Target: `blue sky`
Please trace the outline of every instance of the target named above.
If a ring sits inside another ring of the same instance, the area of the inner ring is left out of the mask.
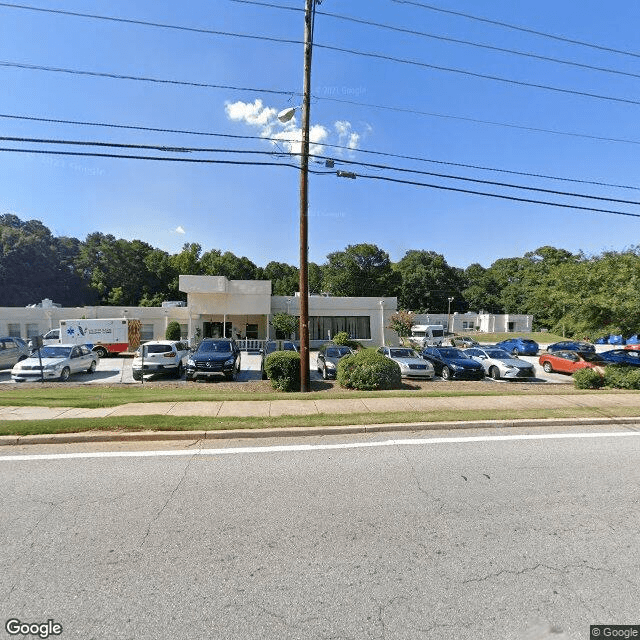
[[[635,104],[547,90],[319,48],[314,49],[312,120],[316,142],[346,148],[315,147],[315,152],[336,158],[334,174],[310,176],[309,259],[322,264],[327,254],[361,242],[377,243],[397,262],[408,249],[434,250],[458,267],[521,255],[546,244],[591,254],[638,244],[640,218],[567,209],[363,178],[352,180],[336,177],[336,169],[466,189],[640,214],[640,206],[542,193],[417,174],[341,164],[355,161],[639,202],[640,49],[637,39],[640,4],[623,0],[519,3],[503,0],[480,4],[469,0],[416,0],[414,4],[389,0],[324,0],[318,11],[610,69],[621,73],[602,72],[375,27],[318,14],[315,27],[315,44],[373,53],[524,82],[639,102]],[[289,139],[299,135],[299,118],[286,127],[275,120],[276,112],[301,100],[293,94],[302,90],[303,60],[302,45],[172,30],[0,7],[0,61],[248,88],[242,91],[184,86],[0,67],[0,114]],[[163,162],[0,152],[0,212],[43,221],[55,234],[84,238],[93,230],[142,241],[176,254],[186,241],[244,256],[263,266],[272,260],[298,264],[299,172],[296,168]],[[31,0],[30,6],[300,41],[303,35],[303,13],[226,0],[177,2],[158,0],[95,2],[80,0]],[[257,139],[237,139],[48,123],[0,117],[2,136],[279,152],[279,157],[213,153],[172,154],[183,157],[288,162],[289,144]],[[573,44],[414,5],[429,5],[636,54],[626,55]],[[73,150],[57,145],[2,141],[1,147]],[[504,170],[615,185],[606,186],[512,174]],[[421,158],[429,162],[365,154],[362,149]],[[275,4],[302,9],[304,0],[272,0]],[[498,172],[449,165],[444,162],[503,170]],[[281,90],[292,95],[265,93],[259,89]],[[142,155],[172,155],[168,152],[144,151]],[[91,147],[88,151],[132,152]],[[398,107],[406,112],[370,106]]]

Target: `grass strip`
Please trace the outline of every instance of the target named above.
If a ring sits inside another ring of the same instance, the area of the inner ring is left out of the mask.
[[[639,409],[632,407],[612,407],[605,410],[586,407],[568,407],[552,409],[453,410],[373,413],[325,414],[301,416],[212,418],[196,416],[179,416],[175,417],[163,415],[139,416],[122,416],[91,419],[78,418],[74,419],[35,420],[6,422],[0,426],[0,435],[24,435],[70,433],[93,431],[118,431],[125,432],[148,431],[184,431],[195,430],[208,431],[215,430],[333,426],[367,424],[468,421],[595,417],[610,418],[636,416]]]
[[[483,388],[473,389],[456,389],[455,383],[447,383],[447,389],[377,391],[322,391],[306,393],[258,392],[252,393],[202,389],[200,384],[198,388],[134,387],[128,386],[124,388],[111,387],[102,389],[97,386],[57,387],[37,389],[0,390],[0,406],[31,406],[89,408],[107,408],[132,403],[171,402],[288,400],[304,400],[413,397],[450,397],[546,395],[575,395],[592,394],[594,390],[579,390],[570,385],[559,384],[549,385],[542,383],[478,383]],[[606,392],[634,393],[630,391],[607,389]]]

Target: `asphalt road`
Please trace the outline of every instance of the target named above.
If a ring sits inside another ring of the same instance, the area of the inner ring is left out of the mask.
[[[132,358],[108,357],[100,360],[95,374],[78,373],[71,376],[70,381],[88,384],[96,384],[105,383],[112,384],[122,383],[141,384],[133,380],[132,371]],[[238,378],[239,382],[261,379],[260,362],[260,356],[243,352],[241,356],[241,365],[242,369]],[[554,373],[548,374],[538,365],[538,356],[521,356],[521,359],[534,364],[536,380],[543,382],[572,384],[571,376]],[[322,379],[316,368],[316,358],[317,352],[310,352],[310,358],[311,380],[318,380]],[[11,379],[10,370],[0,370],[0,383],[14,384]],[[168,380],[179,382],[173,379],[159,376],[145,376],[145,383]],[[510,381],[506,380],[496,381],[487,378],[486,382],[490,384],[518,384],[520,381]],[[181,382],[186,383],[183,377]]]
[[[127,446],[122,444],[4,448],[0,454],[0,596],[3,618],[35,623],[52,619],[63,626],[63,639],[314,639],[540,640],[588,639],[590,623],[639,624],[640,428],[619,429],[621,436],[612,431],[576,429],[570,438],[547,430],[536,430],[530,439],[495,440],[505,432],[466,431],[462,440],[459,433],[395,434],[393,443],[387,436],[338,437],[282,442],[227,441],[203,456],[198,442]],[[115,456],[42,459],[11,459],[18,454],[109,453]],[[520,436],[528,432],[513,430],[508,435]]]

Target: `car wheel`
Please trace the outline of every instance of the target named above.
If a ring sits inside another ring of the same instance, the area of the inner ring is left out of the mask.
[[[175,376],[176,376],[177,379],[181,379],[184,373],[184,368],[182,363],[181,361],[178,365]]]
[[[134,380],[138,381],[142,380],[143,376],[141,372],[133,372],[133,374],[132,375]]]
[[[547,361],[545,361],[543,365],[543,370],[547,373],[552,373],[553,371],[553,369],[551,363]]]
[[[322,376],[325,381],[328,377],[326,365],[325,365],[322,370]]]
[[[261,376],[262,380],[267,380],[268,378],[266,371],[263,369],[262,368],[262,372]]]
[[[518,348],[514,348],[512,351],[512,355],[516,356],[516,358],[519,354],[519,350]]]
[[[64,367],[61,372],[59,380],[62,382],[65,382],[69,380],[70,375],[70,371],[69,367]]]
[[[92,360],[91,364],[87,370],[87,373],[91,374],[95,373],[97,365],[96,361],[94,360]]]
[[[498,368],[499,367],[493,366],[490,368],[489,375],[490,375],[492,379],[496,380],[500,379],[500,372]]]
[[[442,379],[447,381],[451,379],[451,373],[449,368],[445,366],[442,370],[441,375]]]
[[[106,349],[102,347],[98,347],[93,350],[96,354],[97,354],[99,358],[104,358],[106,357],[108,353]]]

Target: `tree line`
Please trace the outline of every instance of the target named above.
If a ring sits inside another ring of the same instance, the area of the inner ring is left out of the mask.
[[[449,265],[443,255],[427,250],[410,250],[397,262],[392,262],[385,250],[372,244],[357,244],[329,254],[323,264],[309,264],[309,293],[343,296],[398,297],[398,308],[420,313],[446,313],[452,297],[451,312],[482,311],[493,313],[533,314],[536,327],[582,337],[613,333],[632,334],[640,330],[640,248],[635,246],[623,251],[608,251],[592,256],[547,246],[519,257],[497,259],[488,269],[476,263],[462,269]],[[298,289],[298,267],[273,260],[261,268],[246,257],[215,249],[204,251],[200,244],[186,243],[179,253],[171,254],[142,241],[118,239],[109,234],[90,233],[84,241],[69,237],[56,237],[39,220],[23,221],[13,214],[0,215],[0,306],[24,306],[49,298],[65,306],[104,305],[131,306],[158,306],[165,300],[184,300],[186,295],[178,290],[178,275],[221,275],[238,280],[272,280],[272,295],[292,296]]]

